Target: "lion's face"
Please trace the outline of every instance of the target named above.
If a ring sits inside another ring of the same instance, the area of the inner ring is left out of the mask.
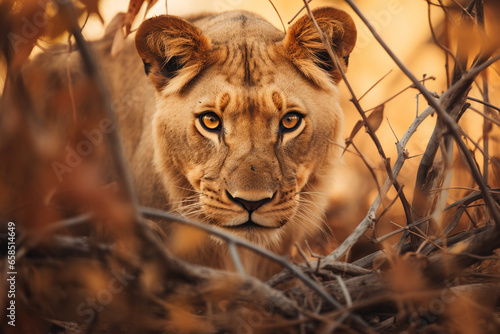
[[[343,117],[337,101],[338,93],[335,84],[338,80],[338,73],[330,60],[325,61],[324,50],[314,43],[318,38],[306,17],[293,26],[285,37],[260,18],[245,12],[236,12],[222,15],[199,25],[207,27],[204,33],[187,22],[177,18],[167,17],[152,19],[168,21],[156,22],[147,21],[138,32],[136,43],[153,83],[157,89],[157,110],[153,122],[156,166],[178,211],[257,242],[268,244],[278,243],[286,232],[301,234],[303,230],[311,230],[316,225],[324,203],[316,198],[328,185],[328,179],[339,156]],[[352,23],[345,13],[327,7],[317,12],[318,20],[327,28],[334,43],[336,31],[332,24]],[[337,36],[336,51],[342,61],[350,53],[353,45],[344,46],[340,43],[348,34],[343,31],[341,37]],[[179,31],[174,37],[162,39],[161,34],[172,36],[172,25]],[[233,22],[232,31],[227,31],[227,22]],[[193,50],[181,52],[186,47]],[[170,56],[169,49],[176,51]]]

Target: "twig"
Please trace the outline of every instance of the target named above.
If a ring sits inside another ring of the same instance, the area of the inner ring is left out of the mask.
[[[480,258],[472,257],[466,254],[472,254],[482,256],[488,256],[493,254],[494,250],[500,247],[500,230],[496,227],[490,227],[468,239],[463,244],[459,244],[454,247],[449,247],[447,252],[434,254],[429,257],[429,264],[424,271],[424,275],[435,282],[439,282],[445,279],[449,279],[459,274],[461,270],[481,260]]]
[[[324,258],[323,261],[322,267],[336,261],[346,254],[344,253],[353,246],[372,224],[375,220],[375,214],[379,208],[381,203],[381,196],[385,196],[392,184],[390,178],[387,178],[380,191],[381,195],[377,196],[370,207],[365,217],[358,225],[352,233],[335,250]],[[405,147],[411,137],[416,131],[421,123],[434,111],[429,107],[420,114],[414,120],[399,142],[396,144],[398,152],[397,159],[392,168],[392,174],[395,178],[399,173],[406,159],[406,154]]]
[[[301,248],[299,244],[296,241],[295,246],[299,254],[302,258],[304,261],[304,262],[309,269],[311,269],[311,264],[310,266],[309,260],[304,252]]]
[[[303,6],[292,18],[288,23],[288,24],[292,24],[290,23],[293,22],[301,12],[305,9],[306,9],[306,6]],[[308,0],[308,4],[309,3],[313,0]]]
[[[29,247],[32,248],[38,245],[45,238],[56,231],[76,226],[85,223],[89,221],[93,218],[91,214],[84,214],[74,217],[73,217],[45,225],[41,228],[36,230],[29,231],[25,234],[20,237],[18,241],[19,244],[23,244],[25,240],[29,240]],[[18,259],[22,257],[25,251],[30,250],[26,248],[22,248],[16,255]]]
[[[72,79],[71,75],[70,62],[71,44],[71,36],[69,36],[68,39],[68,54],[66,68],[66,72],[68,83],[68,91],[71,103],[72,110],[73,114],[73,120],[76,124],[77,120],[77,113],[75,100],[74,95]]]
[[[374,143],[382,159],[383,163],[392,185],[393,185],[398,195],[405,210],[407,220],[411,222],[413,218],[408,214],[410,211],[410,206],[396,178],[393,174],[391,168],[390,163],[378,138],[359,102],[344,72],[337,56],[333,51],[331,44],[327,39],[325,35],[322,31],[312,13],[306,0],[303,0],[304,4],[311,19],[331,59],[335,64],[336,68],[340,73],[350,93],[351,97],[350,101],[353,103],[363,120],[366,129],[370,137]]]
[[[500,112],[500,108],[495,106],[492,104],[488,102],[472,97],[467,97],[467,99],[472,101],[480,103],[492,109],[496,110]],[[490,118],[488,118],[488,120],[493,121],[495,121],[494,119]],[[497,122],[497,123],[495,124],[500,125],[500,122],[496,121]],[[484,114],[481,115],[488,117]]]
[[[281,16],[279,12],[275,6],[272,0],[269,0],[269,1],[272,6],[274,10],[278,16],[283,28],[284,33],[286,34],[286,28],[283,21]]]
[[[374,241],[376,234],[376,228],[377,224],[384,216],[393,206],[396,202],[398,198],[398,196],[395,197],[395,198],[390,201],[389,205],[385,206],[383,210],[378,216],[374,222],[373,224],[372,241]],[[414,223],[410,224],[413,225],[413,224]]]
[[[458,41],[454,66],[452,78],[452,85],[461,77],[466,70],[468,61],[468,56],[466,48],[468,47],[467,43],[460,39]],[[461,25],[469,24],[469,29],[472,28],[472,23],[474,23],[474,18],[471,14],[474,4],[474,0],[472,0],[466,9],[462,7]]]
[[[295,318],[298,313],[309,314],[306,310],[300,308],[280,291],[276,290],[259,280],[250,276],[191,264],[178,260],[163,248],[163,257],[166,261],[156,261],[157,257],[153,259],[155,265],[164,265],[167,277],[176,277],[161,283],[172,284],[172,280],[180,280],[184,284],[193,285],[193,295],[197,297],[210,294],[220,296],[221,289],[227,290],[227,286],[213,283],[230,282],[238,286],[232,286],[230,292],[239,302],[244,301],[250,304],[260,299],[272,303],[274,310],[289,318]],[[46,256],[62,258],[86,257],[92,259],[96,256],[95,251],[116,256],[120,256],[112,251],[112,246],[105,244],[96,245],[87,238],[63,237],[53,238],[50,249],[44,248],[40,254],[36,249],[29,253],[21,264],[25,266],[32,256],[37,263],[38,270],[43,265],[53,266],[50,261],[40,262],[40,257]],[[126,259],[122,259],[130,265],[135,266]],[[152,298],[147,293],[143,295],[147,298]],[[143,260],[150,262],[152,258]],[[177,293],[173,291],[169,293]]]
[[[146,217],[153,218],[157,218],[171,220],[202,230],[220,238],[227,243],[231,242],[235,244],[248,249],[258,254],[262,255],[283,266],[292,272],[310,288],[313,290],[337,309],[344,307],[329,294],[318,284],[310,278],[298,267],[289,262],[286,258],[277,255],[267,250],[265,250],[249,242],[239,238],[233,235],[219,230],[204,224],[200,224],[184,218],[156,209],[140,207],[139,209],[140,213]],[[355,314],[351,314],[353,321],[362,326],[367,328],[369,327],[364,320]]]
[[[74,36],[84,63],[87,75],[93,79],[97,87],[96,91],[100,93],[99,98],[102,102],[103,109],[101,109],[105,117],[109,119],[114,125],[113,130],[105,133],[106,140],[118,178],[118,181],[124,193],[126,200],[131,206],[131,217],[138,222],[140,218],[137,210],[138,202],[133,184],[132,179],[119,137],[116,117],[112,105],[108,90],[98,69],[96,60],[83,36],[78,23],[75,7],[71,1],[66,1],[60,4],[61,8],[66,14],[71,25],[70,31]]]
[[[441,184],[443,182],[450,182],[452,170],[450,169],[453,153],[453,143],[450,139],[450,135],[444,131],[444,125],[439,118],[435,125],[433,132],[422,157],[418,168],[414,191],[413,204],[413,219],[421,219],[430,213],[433,218],[430,222],[439,223],[441,211],[447,196],[447,192],[433,192],[434,189],[449,186]],[[451,85],[455,84],[460,78],[466,70],[468,57],[464,49],[464,40],[458,40],[457,54],[454,58],[454,65]],[[454,99],[442,108],[458,122],[467,94],[470,87],[466,88]],[[473,10],[470,4],[467,11],[464,10],[462,15],[461,24],[471,23],[473,19],[469,12]],[[412,248],[415,250],[419,247],[423,239],[416,237],[416,234],[410,234]],[[442,160],[437,162],[436,155],[440,148]],[[402,241],[407,238],[409,232],[405,232],[402,237]],[[425,234],[427,234],[429,223],[424,226]],[[430,20],[430,6],[428,6],[428,14]],[[440,1],[441,6],[444,4]]]
[[[384,162],[384,165],[389,167],[388,169],[390,175],[390,166],[388,166],[388,162],[389,163],[383,148],[364,111],[359,102],[354,91],[341,66],[337,56],[333,51],[329,41],[326,38],[326,37],[319,26],[312,13],[306,0],[303,0],[306,9],[324,45],[328,52],[330,57],[335,64],[336,68],[340,73],[348,89],[351,96],[350,100],[354,105],[356,109],[362,118],[365,127],[370,137],[376,146],[377,149]]]
[[[339,284],[340,287],[344,295],[346,301],[346,305],[349,307],[353,306],[352,305],[352,299],[349,291],[344,281],[341,276],[337,275],[334,275],[335,278]]]
[[[372,242],[376,243],[380,243],[391,237],[395,235],[411,229],[411,228],[427,222],[430,218],[431,217],[427,217],[417,221],[410,225],[407,225],[391,232],[379,237]]]
[[[422,94],[430,105],[438,114],[448,128],[456,143],[466,160],[474,180],[478,185],[484,197],[485,203],[498,229],[500,229],[500,214],[489,192],[489,188],[484,182],[480,173],[475,164],[473,159],[461,137],[459,127],[452,118],[421,84],[411,72],[399,59],[381,38],[353,0],[345,0],[361,19],[369,29],[374,37],[408,78],[412,81],[415,86]],[[470,80],[474,78],[483,70],[485,66],[500,59],[500,54],[491,59],[484,61],[482,59],[478,60],[476,65],[471,70],[464,74],[457,84],[465,78]],[[453,89],[457,85],[454,85],[449,89]]]
[[[449,60],[451,56],[456,62],[455,57],[451,51],[446,46],[439,42],[438,38],[435,34],[434,27],[432,26],[431,13],[431,2],[428,0],[428,20],[431,33],[436,44],[444,51],[445,57],[445,68],[446,80],[447,88],[449,88],[451,84],[450,78],[449,67]],[[445,43],[449,45],[449,26],[447,18],[450,17],[447,10],[443,4],[441,0],[439,2],[441,8],[445,14],[445,19],[443,20],[444,30],[444,35],[446,39]]]
[[[245,274],[245,271],[242,264],[241,260],[239,256],[234,242],[229,241],[227,243],[230,255],[233,260],[233,261],[238,272],[243,275]]]
[[[466,208],[472,203],[482,198],[481,193],[477,191],[473,193],[447,207],[445,210],[448,210],[458,205],[458,208],[451,223],[445,228],[442,234],[446,237],[457,225],[463,213],[466,212]]]
[[[484,152],[483,157],[483,178],[485,183],[488,184],[489,182],[489,134],[491,126],[487,118],[483,118],[483,148]],[[484,4],[482,0],[476,0],[475,2],[477,19],[481,34],[484,36],[486,35],[484,17]],[[489,97],[488,76],[486,71],[482,72],[483,92],[483,101],[489,104]],[[486,115],[490,114],[490,110],[488,106],[484,103],[484,114]],[[489,223],[488,212],[489,211],[485,210],[485,219],[487,223]]]
[[[375,214],[380,206],[381,202],[381,197],[377,196],[370,207],[364,219],[360,222],[356,228],[342,244],[330,254],[323,259],[322,267],[328,265],[331,260],[332,264],[346,254],[344,253],[353,246],[372,224],[375,219]],[[397,160],[394,164],[392,171],[395,178],[398,175],[406,159],[406,153],[405,148],[408,142],[423,121],[434,112],[433,107],[427,107],[421,114],[416,117],[401,139],[396,145],[398,152]],[[441,101],[448,101],[453,94],[455,90],[470,82],[471,78],[481,70],[495,62],[500,56],[497,56],[481,65],[472,69],[463,76],[455,85],[444,93],[436,103],[444,103]],[[381,188],[381,196],[385,196],[391,185],[389,177]]]
[[[368,162],[364,156],[359,150],[352,140],[350,143],[352,147],[353,147],[364,164],[371,174],[377,188],[378,193],[380,194],[380,186],[376,175],[374,169]]]
[[[451,56],[452,57],[455,62],[456,58],[453,54],[451,50],[441,43],[436,35],[434,28],[432,24],[431,15],[431,4],[430,0],[427,0],[428,6],[428,22],[431,33],[433,39],[435,44],[444,51],[447,56]]]
[[[415,88],[413,84],[406,87],[390,97],[385,100],[381,103],[380,103],[376,106],[366,110],[365,112],[368,112],[373,110],[381,106],[386,104],[395,98],[403,93],[407,90],[413,88]],[[422,83],[424,83],[429,80],[435,80],[436,78],[432,76],[428,77],[426,77],[421,80]]]
[[[360,101],[373,89],[382,81],[392,72],[392,69],[391,69],[384,75],[368,89],[362,96],[358,98],[358,101]]]

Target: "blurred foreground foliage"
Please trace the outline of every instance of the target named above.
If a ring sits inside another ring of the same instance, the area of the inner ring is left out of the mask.
[[[10,221],[15,223],[16,242],[15,327],[9,325],[8,252],[2,247],[2,326],[5,333],[314,333],[318,332],[361,333],[500,333],[500,267],[497,250],[500,246],[500,222],[494,220],[500,206],[500,160],[499,109],[488,102],[488,76],[479,72],[467,82],[461,79],[497,55],[499,40],[488,25],[500,12],[494,2],[472,1],[461,6],[454,1],[442,7],[441,1],[428,4],[447,12],[441,26],[433,34],[433,41],[442,48],[446,59],[449,95],[452,102],[440,101],[457,123],[470,106],[467,101],[471,86],[481,86],[484,119],[481,143],[461,133],[470,151],[446,156],[454,150],[449,128],[437,117],[435,143],[430,142],[427,152],[428,165],[421,163],[415,186],[415,194],[407,198],[407,227],[396,232],[405,233],[398,244],[388,243],[383,236],[365,234],[380,250],[349,263],[330,257],[294,266],[313,279],[314,283],[343,306],[335,307],[287,269],[265,282],[243,275],[196,266],[178,260],[164,249],[157,235],[161,233],[135,204],[113,136],[116,125],[106,116],[110,109],[106,92],[100,89],[100,74],[95,71],[84,40],[69,38],[68,45],[59,47],[61,52],[81,52],[84,62],[78,70],[85,74],[74,80],[68,67],[66,84],[48,76],[44,68],[24,74],[22,68],[40,39],[54,40],[66,36],[78,36],[87,15],[101,17],[98,0],[43,0],[0,1],[0,55],[7,72],[0,113],[0,200],[1,244],[7,244]],[[113,38],[117,44],[128,34],[141,6],[151,7],[156,1],[132,1],[128,13],[118,16]],[[441,199],[449,185],[450,160],[461,179],[464,194],[459,200],[444,206]],[[486,207],[464,158],[468,153],[475,161],[495,206]],[[367,118],[370,124],[360,122],[352,131],[346,146],[363,126],[375,133],[383,119],[382,105]],[[32,96],[35,89],[55,89],[47,99]],[[388,213],[382,209],[377,211],[378,218],[402,215],[402,211]],[[333,207],[329,217],[333,221],[338,218]],[[93,137],[92,147],[81,146]],[[499,75],[493,70],[487,70],[488,75]],[[371,227],[376,230],[376,220]]]

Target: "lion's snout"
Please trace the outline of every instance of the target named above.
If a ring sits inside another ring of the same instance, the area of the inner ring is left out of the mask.
[[[271,201],[275,197],[276,192],[270,197],[263,197],[268,195],[266,194],[256,195],[263,198],[255,200],[256,196],[254,195],[250,197],[250,196],[240,192],[235,192],[236,196],[234,196],[226,190],[226,194],[231,201],[239,205],[249,212],[250,214],[265,204]],[[247,198],[253,198],[250,200]]]

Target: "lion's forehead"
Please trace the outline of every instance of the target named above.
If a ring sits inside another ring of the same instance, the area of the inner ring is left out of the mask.
[[[278,42],[284,38],[284,33],[273,26],[262,17],[254,13],[243,11],[231,11],[212,16],[207,17],[194,23],[210,38],[212,44],[222,44],[255,39],[266,42]]]
[[[212,47],[212,56],[220,73],[226,73],[226,81],[235,85],[258,86],[272,83],[276,72],[276,66],[284,61],[274,51],[276,44],[283,40],[284,34],[258,15],[244,11],[234,11],[220,14],[195,22],[210,39]]]
[[[219,73],[225,74],[225,81],[230,84],[237,86],[253,87],[256,86],[265,86],[275,83],[277,72],[277,68],[283,67],[283,61],[275,51],[274,45],[255,40],[248,40],[235,43],[220,44],[214,46],[214,53],[216,56],[216,63],[214,66]]]

